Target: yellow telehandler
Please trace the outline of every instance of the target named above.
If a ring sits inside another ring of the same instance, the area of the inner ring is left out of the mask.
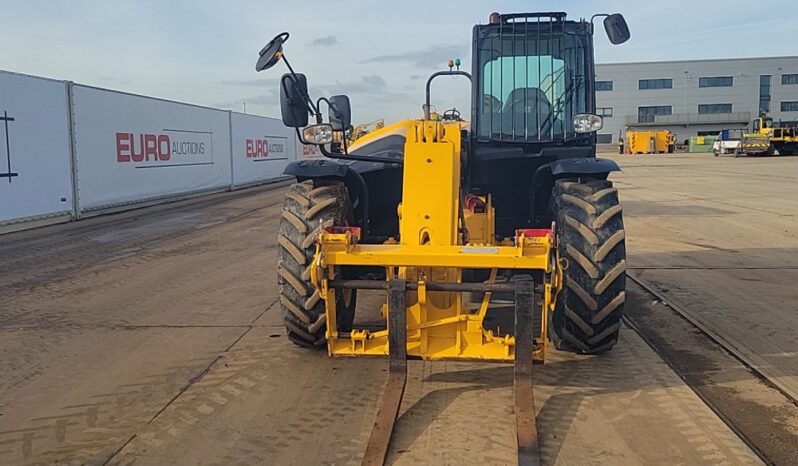
[[[615,162],[596,158],[596,133],[602,126],[602,118],[595,114],[595,76],[593,52],[593,20],[600,16],[612,44],[628,41],[629,30],[621,14],[594,15],[590,20],[568,20],[565,13],[547,13],[491,14],[488,23],[473,27],[472,73],[451,69],[434,73],[427,82],[423,117],[395,123],[373,131],[349,145],[346,138],[333,146],[334,134],[351,128],[351,107],[346,95],[311,100],[305,75],[293,71],[282,50],[289,33],[279,34],[261,50],[256,70],[263,71],[283,60],[289,71],[280,80],[282,120],[307,144],[317,144],[327,159],[298,161],[284,171],[297,180],[286,192],[278,239],[280,298],[288,338],[299,346],[325,347],[331,357],[388,356],[389,376],[362,464],[383,464],[407,379],[407,358],[462,359],[515,363],[515,405],[519,465],[540,462],[533,393],[533,362],[544,362],[549,339],[559,348],[585,353],[607,352],[617,342],[625,296],[625,234],[618,194],[607,175],[619,169]],[[462,120],[457,111],[446,111],[441,118],[431,116],[430,82],[441,76],[461,76],[472,81],[472,120]],[[386,294],[381,328],[358,328],[354,321],[358,290],[383,290]],[[493,296],[514,296],[514,307],[491,306]],[[508,324],[486,329],[487,315]],[[323,104],[329,109],[326,123],[320,110]]]

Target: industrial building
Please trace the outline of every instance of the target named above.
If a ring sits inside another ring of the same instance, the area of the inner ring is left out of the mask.
[[[628,129],[667,129],[676,134],[679,143],[693,136],[713,135],[726,128],[750,128],[752,120],[765,111],[776,120],[790,121],[798,119],[798,56],[783,57],[695,60],[598,64],[596,71],[597,114],[604,116],[604,126],[598,136],[599,143],[617,143],[619,137]]]

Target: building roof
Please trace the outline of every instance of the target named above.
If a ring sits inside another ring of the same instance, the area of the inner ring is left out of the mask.
[[[599,63],[595,64],[598,66],[617,65],[641,65],[664,64],[700,63],[713,62],[751,61],[754,60],[758,61],[771,60],[798,60],[798,56],[774,56],[770,57],[750,57],[728,58],[695,59],[677,60],[657,60],[647,61],[625,62]]]

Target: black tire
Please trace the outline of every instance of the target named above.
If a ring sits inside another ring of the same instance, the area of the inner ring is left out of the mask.
[[[279,255],[278,270],[278,283],[280,287],[280,300],[283,318],[288,338],[296,344],[307,347],[319,347],[325,343],[326,317],[324,301],[320,299],[319,292],[310,282],[310,266],[315,253],[315,240],[323,226],[332,225],[346,226],[352,224],[352,205],[346,188],[341,182],[333,181],[322,182],[309,180],[291,185],[285,196],[281,218],[277,246]],[[338,331],[351,331],[356,303],[356,291],[337,292],[336,301]]]
[[[784,144],[779,151],[779,155],[791,156],[795,155],[798,150],[798,145],[794,144]]]
[[[764,155],[768,156],[772,156],[776,155],[777,152],[773,144],[770,144],[767,149]]]
[[[617,191],[609,180],[591,180],[575,181],[561,180],[556,182],[552,198],[552,210],[556,223],[558,251],[565,267],[563,288],[560,292],[552,318],[552,338],[558,349],[569,349],[585,354],[599,353],[611,349],[618,339],[625,298],[625,273],[626,265],[625,232]]]

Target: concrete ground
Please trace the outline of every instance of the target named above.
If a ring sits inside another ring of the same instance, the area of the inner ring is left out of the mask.
[[[292,346],[283,334],[277,301],[275,239],[282,194],[278,187],[222,195],[0,237],[0,464],[357,464],[364,449],[385,378],[385,360],[336,360]],[[792,190],[798,159],[715,159],[703,156],[621,157],[625,172],[616,176],[626,210],[631,267],[661,290],[711,321],[729,321],[718,328],[734,339],[741,320],[752,323],[743,339],[749,350],[791,376],[789,346],[791,287],[786,281],[795,265],[793,200],[782,199],[780,192]],[[759,459],[634,331],[626,327],[614,352],[595,358],[554,351],[545,367],[537,367],[536,403],[545,464],[757,464]],[[511,367],[504,365],[411,361],[408,387],[389,456],[391,463],[510,464],[516,460]],[[650,295],[632,283],[629,300],[643,314],[656,312]]]
[[[710,154],[682,154],[665,156],[611,156],[620,162],[625,172],[614,177],[622,192],[629,252],[629,275],[658,294],[643,302],[637,294],[627,304],[627,316],[663,359],[772,464],[798,464],[798,346],[798,291],[794,285],[798,263],[796,236],[798,232],[798,157],[749,158],[714,157]]]
[[[798,281],[798,157],[748,158],[714,157],[709,153],[670,156],[616,156],[625,173],[614,177],[622,193],[627,232],[627,244],[630,251],[629,266],[633,274],[653,285],[672,302],[687,310],[711,330],[721,335],[755,363],[765,369],[798,399],[798,289],[794,286]]]

